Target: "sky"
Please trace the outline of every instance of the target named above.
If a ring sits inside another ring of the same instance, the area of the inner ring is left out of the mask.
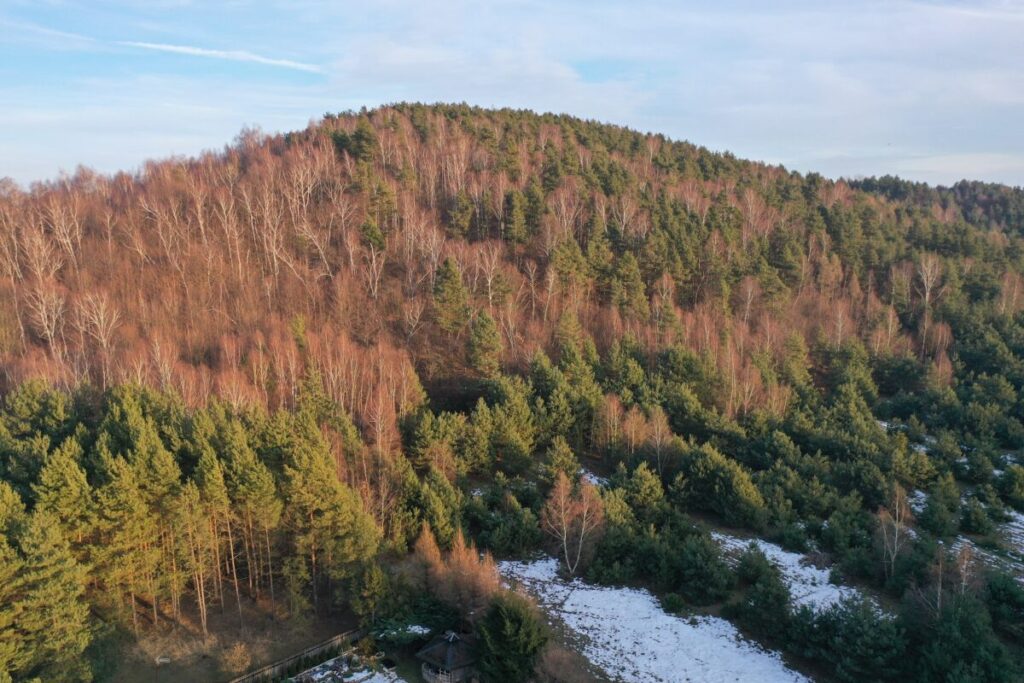
[[[890,174],[937,184],[950,184],[964,177],[1024,186],[1024,0],[719,0],[714,2],[569,0],[377,0],[0,0],[0,174],[25,185],[85,166],[104,172],[138,169],[143,160],[223,148],[246,126],[273,132],[300,129],[324,114],[400,101],[455,102],[566,113],[661,133],[735,155],[838,178]]]

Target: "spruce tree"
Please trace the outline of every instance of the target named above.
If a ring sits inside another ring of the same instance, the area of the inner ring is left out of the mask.
[[[448,547],[460,525],[460,497],[458,492],[441,472],[435,468],[431,468],[422,485],[421,491],[420,502],[424,520],[429,524],[434,536],[442,547]]]

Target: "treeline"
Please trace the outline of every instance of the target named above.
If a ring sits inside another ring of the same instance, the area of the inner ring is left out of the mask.
[[[932,211],[939,215],[948,215],[952,211],[957,218],[980,225],[998,228],[1019,235],[1021,227],[1024,223],[1024,189],[991,183],[961,180],[950,187],[932,187],[924,183],[917,183],[890,176],[876,177],[851,182],[852,186],[899,201],[905,201],[924,209]]]
[[[207,610],[229,610],[243,620],[242,602],[265,603],[282,614],[331,609],[333,593],[352,579],[357,568],[375,558],[382,535],[352,488],[342,482],[328,438],[354,439],[345,452],[354,455],[359,444],[349,423],[336,423],[334,430],[322,426],[324,406],[316,394],[303,394],[296,409],[271,415],[255,410],[242,414],[216,402],[202,410],[188,410],[174,397],[127,385],[111,391],[97,404],[92,396],[69,396],[36,382],[23,385],[8,395],[0,419],[0,450],[3,454],[2,513],[3,565],[3,653],[0,668],[20,680],[36,676],[43,680],[85,680],[88,660],[83,653],[95,636],[104,636],[101,624],[113,624],[138,633],[166,621],[190,626],[199,637],[207,634]]]

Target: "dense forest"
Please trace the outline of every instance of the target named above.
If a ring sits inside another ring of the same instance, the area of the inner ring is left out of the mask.
[[[222,152],[147,163],[138,173],[103,176],[86,170],[28,189],[0,186],[0,680],[107,680],[128,643],[168,627],[205,637],[210,613],[230,614],[243,631],[250,605],[290,625],[332,611],[354,613],[371,630],[414,620],[436,628],[470,626],[480,637],[487,681],[558,680],[542,663],[547,635],[535,607],[500,585],[493,560],[551,552],[567,574],[602,584],[647,586],[674,612],[715,610],[817,679],[842,681],[1016,681],[1024,674],[1024,552],[998,531],[1024,504],[1024,272],[1024,190],[973,182],[940,189],[887,177],[846,182],[745,161],[682,142],[576,118],[464,106],[401,104],[326,117],[302,131],[272,137],[248,130]],[[819,611],[795,605],[777,569],[754,547],[730,563],[711,531],[737,529],[817,556],[838,580],[874,595]]]

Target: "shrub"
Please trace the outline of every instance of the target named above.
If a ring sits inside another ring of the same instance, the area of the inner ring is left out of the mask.
[[[679,613],[685,610],[687,604],[685,599],[677,593],[668,593],[662,596],[661,601],[662,608],[667,612],[672,613]]]
[[[252,656],[247,645],[241,642],[236,642],[225,650],[221,655],[220,660],[220,667],[224,673],[233,677],[246,673],[252,662]]]
[[[984,590],[983,598],[991,616],[993,625],[996,630],[1006,636],[1020,643],[1024,643],[1024,588],[1014,577],[1002,572],[991,574]]]
[[[961,527],[964,532],[981,535],[990,535],[994,530],[994,525],[983,505],[975,498],[971,498],[963,507],[961,522]]]
[[[719,546],[705,534],[690,534],[681,543],[673,535],[663,532],[664,536],[656,548],[659,556],[659,583],[667,590],[676,591],[692,604],[708,604],[726,597],[733,584],[732,573],[724,561]]]
[[[547,630],[533,606],[524,598],[513,593],[503,593],[495,597],[488,611],[477,627],[477,635],[480,645],[480,658],[479,667],[484,681],[499,683],[524,683],[532,677],[538,659],[548,640]]]
[[[741,559],[740,579],[748,585],[742,598],[727,605],[724,612],[727,616],[735,618],[744,628],[757,635],[767,637],[777,637],[786,631],[790,617],[790,592],[784,581],[778,568],[767,560],[762,552],[754,547],[750,547]]]

